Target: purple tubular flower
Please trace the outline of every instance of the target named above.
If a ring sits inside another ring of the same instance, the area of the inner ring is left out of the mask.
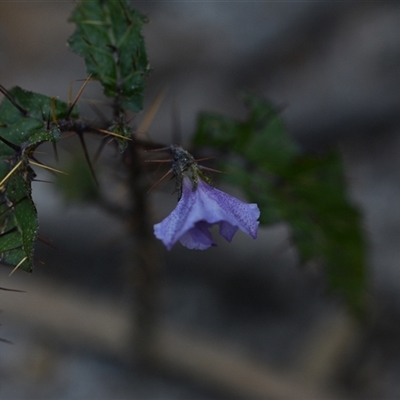
[[[203,250],[216,245],[208,229],[212,225],[219,224],[219,234],[230,242],[238,229],[240,229],[255,239],[259,223],[260,210],[256,204],[247,204],[209,185],[199,178],[196,188],[188,176],[184,175],[182,185],[182,196],[174,210],[161,222],[154,226],[155,236],[163,242],[169,251],[178,240],[187,248]]]

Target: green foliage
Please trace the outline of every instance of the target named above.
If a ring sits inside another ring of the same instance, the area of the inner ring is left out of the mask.
[[[98,188],[86,160],[82,156],[74,155],[68,163],[61,168],[67,174],[59,174],[57,177],[57,185],[61,190],[65,198],[69,202],[89,201],[93,202],[98,200]]]
[[[117,124],[110,127],[109,126],[109,131],[118,135],[120,136],[118,138],[117,136],[118,148],[120,152],[120,153],[124,153],[128,146],[128,141],[132,136],[132,128],[127,125],[123,124]]]
[[[33,152],[39,144],[48,141],[55,142],[59,139],[60,131],[56,121],[66,117],[69,109],[67,104],[52,98],[15,87],[9,91],[3,91],[7,96],[0,105],[0,245],[0,262],[22,269],[29,272],[33,269],[33,248],[37,235],[38,229],[37,212],[31,196],[31,184],[35,176],[29,162]],[[72,115],[77,116],[76,111]]]
[[[246,159],[257,165],[262,166],[271,172],[283,173],[285,169],[293,160],[297,156],[299,152],[296,146],[285,133],[285,127],[277,112],[267,103],[262,100],[246,94],[245,102],[249,110],[249,114],[247,120],[243,122],[234,120],[217,114],[206,114],[200,115],[198,131],[195,140],[195,144],[204,146],[209,145],[222,150],[227,149],[237,154],[244,155]]]
[[[70,48],[85,59],[87,71],[94,78],[99,80],[103,87],[105,95],[116,99],[123,109],[138,111],[142,109],[144,85],[144,78],[149,72],[150,68],[148,63],[144,41],[141,31],[143,23],[148,22],[145,17],[128,6],[125,0],[106,1],[102,0],[84,0],[78,4],[71,18],[76,25],[76,30],[68,41]]]
[[[267,225],[280,221],[286,221],[291,225],[292,237],[302,263],[317,260],[322,262],[325,267],[328,283],[331,289],[341,291],[352,310],[362,311],[366,281],[365,260],[365,245],[361,225],[359,212],[348,200],[342,164],[339,155],[333,152],[322,156],[303,155],[287,134],[283,123],[278,113],[265,101],[249,95],[244,98],[249,111],[246,121],[236,121],[218,114],[204,113],[199,117],[198,126],[194,141],[197,146],[214,147],[222,152],[235,155],[224,162],[223,169],[229,169],[229,163],[234,165],[233,173],[227,176],[226,180],[242,189],[252,202],[256,202],[261,210],[260,222]]]
[[[10,179],[6,186],[6,189],[1,188],[1,202],[0,206],[1,214],[0,220],[1,224],[0,245],[0,261],[5,264],[16,267],[17,266],[22,269],[29,272],[32,270],[33,252],[33,246],[36,239],[38,230],[37,213],[30,194],[30,184],[34,175],[32,170],[27,166],[24,172],[30,177],[25,176],[20,172]]]
[[[24,90],[19,87],[14,87],[8,93],[9,99],[5,99],[0,106],[0,136],[16,146],[23,146],[25,151],[33,149],[39,144],[45,141],[57,141],[60,136],[60,131],[56,122],[57,121],[66,117],[69,109],[68,105],[60,100],[43,95]],[[4,143],[0,143],[0,156],[13,154],[13,149]],[[71,117],[77,117],[77,112],[75,109]]]

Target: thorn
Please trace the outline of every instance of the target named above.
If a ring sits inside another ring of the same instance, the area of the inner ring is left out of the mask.
[[[71,80],[69,85],[68,98],[68,104],[70,107],[71,103],[72,96],[73,86],[73,80]]]
[[[32,182],[45,183],[54,184],[54,182],[52,181],[37,179],[33,179]]]
[[[55,102],[55,97],[52,97],[51,100],[50,107],[51,105],[52,122],[55,124],[59,123],[58,122],[56,117]]]
[[[110,139],[107,136],[104,136],[101,140],[100,145],[95,154],[93,160],[94,163],[96,164],[98,160],[99,159],[102,152],[106,145],[108,145],[113,140],[112,138]],[[106,141],[108,138],[109,140],[107,141]]]
[[[92,74],[89,74],[85,81],[81,87],[72,103],[69,108],[67,113],[66,118],[67,119],[69,118],[72,112],[72,111],[76,104],[83,92],[86,86],[91,79]]]
[[[4,184],[11,176],[21,165],[22,164],[22,160],[20,160],[9,172],[1,181],[0,184],[0,189]]]
[[[34,161],[31,159],[30,158],[29,163],[32,165],[40,167],[44,169],[46,169],[54,172],[59,173],[66,175],[68,175],[68,173],[54,168],[38,162]]]
[[[86,144],[84,140],[83,134],[81,133],[82,134],[78,134],[79,139],[81,143],[84,153],[85,158],[87,162],[91,173],[94,180],[96,184],[96,186],[99,186],[99,184],[94,171],[92,163],[91,163],[88,151]]]
[[[168,151],[170,150],[170,146],[166,146],[168,147],[159,148],[157,149],[145,150],[145,152],[159,152]]]
[[[9,275],[10,276],[28,259],[28,258],[26,255],[16,266],[11,272]]]
[[[59,158],[58,151],[56,143],[53,142],[52,145],[54,153],[55,159],[56,162],[59,163]]]
[[[157,173],[161,166],[167,162],[167,163],[171,163],[171,160],[170,159],[164,160],[166,161],[162,160],[158,160],[160,161],[154,160],[154,162],[158,162],[158,166],[157,167],[153,172],[153,173]],[[144,162],[147,162],[145,159]],[[149,162],[151,162],[150,159]]]
[[[153,102],[151,104],[148,111],[146,113],[138,129],[138,132],[145,134],[147,133],[160,107],[164,100],[167,90],[166,86],[164,88],[160,90]]]
[[[28,111],[26,110],[16,102],[15,98],[12,96],[10,92],[1,85],[0,86],[0,91],[14,106],[15,107],[24,115],[22,116],[26,116],[28,115]]]
[[[148,194],[152,189],[164,179],[170,174],[172,174],[172,169],[170,169],[167,173],[162,176],[159,180],[150,187],[146,193]]]
[[[168,163],[172,161],[170,159],[166,159],[164,160],[144,160],[144,162],[149,163],[165,163],[169,162]]]
[[[1,233],[0,236],[1,237],[5,236],[14,232],[18,231],[18,227],[17,226],[13,226],[15,227],[11,228],[5,232]]]
[[[219,173],[225,174],[229,174],[228,172],[222,171],[207,167],[199,165],[198,166],[200,169],[209,171]]]
[[[126,21],[128,24],[132,24],[132,21],[127,10],[126,9],[125,4],[120,0],[119,3],[120,3],[120,7],[121,7],[124,13]]]
[[[212,159],[214,159],[217,157],[204,157],[206,158],[196,159],[195,160],[196,162],[200,162],[205,161]]]
[[[6,339],[2,338],[0,338],[0,342],[6,343],[7,344],[14,345],[14,343]]]
[[[8,207],[3,211],[0,213],[0,217],[9,211],[14,208],[20,203],[29,197],[25,196],[19,200]],[[15,227],[10,230],[1,234],[0,233],[0,237],[17,229],[17,227]]]
[[[50,239],[46,237],[41,234],[38,235],[38,240],[54,249],[54,250],[59,251],[59,249],[55,246],[52,243],[51,239]]]
[[[172,138],[173,142],[178,143],[181,141],[182,136],[181,131],[181,127],[180,116],[178,112],[178,108],[176,102],[176,98],[174,95],[173,99],[172,108],[172,133],[173,131]]]
[[[94,129],[97,131],[101,133],[104,133],[108,135],[113,136],[124,139],[128,140],[132,140],[132,138],[121,135],[110,131],[98,128],[99,129]]]
[[[26,293],[26,291],[22,290],[13,289],[1,287],[0,286],[0,290],[12,292],[22,293]]]
[[[4,138],[0,136],[0,140],[4,143],[11,148],[16,151],[19,151],[20,150],[20,146],[18,146],[9,141]]]

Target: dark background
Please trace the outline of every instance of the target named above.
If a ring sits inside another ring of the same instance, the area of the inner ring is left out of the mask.
[[[15,345],[0,344],[0,397],[12,399],[49,398],[155,398],[159,399],[214,398],[236,395],[246,398],[261,393],[273,397],[294,397],[284,391],[296,383],[330,397],[368,398],[393,398],[399,396],[400,350],[400,249],[400,175],[400,5],[394,2],[167,2],[131,3],[151,19],[144,32],[153,73],[148,79],[145,111],[163,88],[167,89],[166,98],[151,127],[151,138],[169,144],[176,132],[173,115],[176,108],[183,142],[194,132],[198,111],[211,110],[240,118],[246,114],[239,95],[246,88],[284,107],[282,115],[290,133],[305,150],[321,150],[335,146],[340,148],[345,164],[351,198],[362,210],[368,246],[369,293],[372,305],[367,324],[356,325],[336,296],[326,294],[323,276],[315,264],[299,270],[295,251],[290,244],[288,227],[283,224],[261,230],[256,242],[238,233],[233,243],[203,252],[188,251],[178,245],[169,253],[165,252],[167,268],[162,275],[162,320],[218,350],[220,342],[228,346],[226,353],[247,361],[234,367],[245,371],[248,359],[265,373],[263,392],[257,392],[249,376],[239,374],[231,383],[196,372],[128,369],[120,360],[121,348],[112,344],[124,328],[116,310],[125,308],[121,282],[130,245],[123,226],[97,208],[86,205],[68,206],[52,184],[35,183],[34,196],[38,206],[41,233],[52,239],[59,252],[39,244],[36,255],[47,264],[38,266],[32,277],[17,273],[8,278],[9,268],[0,267],[0,286],[27,290],[24,294],[0,292],[1,322],[0,336],[9,340]],[[0,84],[10,88],[15,85],[67,100],[71,81],[76,92],[86,75],[83,60],[68,50],[64,43],[75,27],[66,21],[74,6],[73,1],[32,2],[0,2]],[[171,210],[176,199],[167,192],[150,195],[157,222]],[[101,88],[91,83],[83,96],[88,99],[101,96]],[[87,330],[81,328],[78,310],[94,317]],[[283,384],[268,391],[269,373]],[[82,100],[81,111],[91,113],[90,107]],[[96,324],[105,329],[97,337]]]

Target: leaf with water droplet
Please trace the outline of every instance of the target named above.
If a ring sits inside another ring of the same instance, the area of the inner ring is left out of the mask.
[[[33,268],[33,252],[38,230],[37,212],[31,194],[31,184],[35,175],[29,164],[29,158],[38,145],[45,142],[55,142],[59,139],[60,131],[57,121],[67,116],[69,109],[67,104],[56,99],[16,87],[6,92],[6,96],[0,105],[0,235],[0,262],[30,272]],[[77,112],[75,108],[69,117],[77,117]]]
[[[116,99],[122,108],[133,111],[142,110],[144,86],[145,88],[144,78],[149,74],[150,70],[143,37],[141,32],[143,23],[147,22],[147,18],[129,6],[125,0],[106,1],[98,0],[83,0],[78,5],[72,15],[70,20],[76,24],[76,30],[68,41],[70,48],[85,59],[88,74],[91,74],[92,78],[99,80],[103,87],[105,95]]]

